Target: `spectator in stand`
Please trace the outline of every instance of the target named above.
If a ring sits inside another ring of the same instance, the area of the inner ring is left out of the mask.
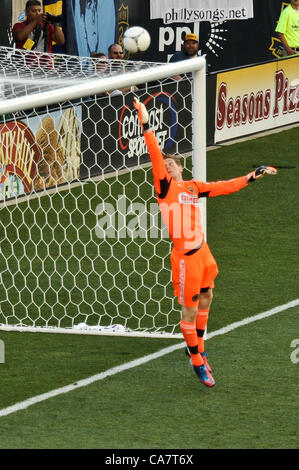
[[[199,50],[199,40],[197,35],[192,33],[185,35],[183,46],[182,50],[174,53],[170,60],[170,62],[176,62],[193,58],[200,56]],[[179,75],[177,75],[172,77],[175,80],[180,80],[182,77]]]
[[[197,35],[192,33],[185,35],[183,46],[182,50],[174,53],[170,60],[170,62],[177,62],[183,60],[194,58],[200,56],[199,51],[199,40]]]
[[[299,0],[291,0],[291,4],[286,7],[281,13],[277,26],[275,31],[278,33],[278,37],[281,41],[283,46],[283,56],[289,56],[294,55],[299,53]]]
[[[41,2],[38,0],[28,0],[25,7],[26,16],[26,20],[15,24],[12,30],[13,38],[16,44],[16,47],[20,49],[32,50],[40,52],[52,52],[52,42],[54,41],[60,45],[65,43],[65,38],[63,32],[57,23],[48,23],[46,14],[42,12]]]
[[[91,55],[92,58],[99,58],[105,60],[106,60],[106,54],[102,52],[92,52]]]
[[[94,59],[95,71],[96,74],[100,75],[107,71],[109,72],[109,69],[111,72],[111,68],[108,69],[109,63],[106,56],[103,52],[95,52],[91,53],[91,58]],[[97,95],[97,97],[102,97],[112,95],[110,96],[122,95],[122,91],[120,90],[115,90],[111,92],[105,92]]]
[[[111,44],[108,48],[108,58],[111,59],[123,59],[124,55],[122,47],[119,44],[115,43],[113,44]]]
[[[112,64],[112,71],[117,71],[115,72],[121,73],[125,71],[125,65],[126,61],[123,60],[124,54],[122,47],[118,44],[116,43],[112,43],[108,48],[108,58],[111,60],[115,60],[115,63]],[[135,91],[135,87],[127,87],[119,90],[115,90],[109,94],[113,95],[111,96],[117,95],[131,91]]]
[[[93,60],[94,66],[94,71],[96,75],[102,75],[107,71],[108,65],[106,54],[102,52],[92,52],[90,56]],[[109,95],[109,92],[103,92],[105,93],[98,94],[97,97],[104,97]],[[94,99],[94,96],[92,96],[88,99]]]
[[[92,53],[91,54],[91,58],[94,59],[95,71],[96,73],[100,73],[100,74],[104,73],[107,69],[107,58],[105,53],[101,52],[94,52]]]

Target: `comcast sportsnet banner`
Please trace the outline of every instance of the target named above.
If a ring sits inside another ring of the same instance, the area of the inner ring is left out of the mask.
[[[180,22],[189,23],[205,21],[215,22],[233,20],[242,20],[253,18],[253,0],[168,0],[150,0],[150,9],[151,19],[163,19],[164,24],[175,23]]]
[[[95,100],[91,99],[82,104],[82,125],[80,178],[86,178],[101,175],[136,166],[149,162],[149,158],[142,131],[139,123],[138,116],[132,104],[134,94],[128,93],[112,97],[99,97]],[[187,80],[180,80],[179,82],[163,84],[163,91],[160,86],[149,87],[147,91],[140,89],[134,93],[140,95],[147,106],[151,126],[154,131],[160,146],[165,153],[183,153],[192,151],[191,83]]]
[[[215,121],[215,144],[224,141],[294,123],[299,122],[299,57],[291,57],[286,59],[217,74]]]

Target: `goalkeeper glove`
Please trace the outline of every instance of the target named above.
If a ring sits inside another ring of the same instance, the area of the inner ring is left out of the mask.
[[[264,165],[259,167],[254,171],[252,172],[247,175],[248,181],[248,182],[252,182],[263,177],[265,174],[273,175],[277,174],[277,169],[273,167],[269,166],[264,166]]]
[[[139,101],[138,98],[135,97],[133,102],[133,106],[138,110],[138,114],[141,125],[143,129],[144,130],[150,129],[149,128],[149,123],[148,125],[149,119],[149,115],[147,110],[144,104]]]

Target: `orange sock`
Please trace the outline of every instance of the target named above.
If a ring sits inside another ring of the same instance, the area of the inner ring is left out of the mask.
[[[186,343],[189,349],[192,362],[192,364],[196,366],[200,366],[203,364],[203,360],[201,356],[198,351],[198,341],[195,323],[190,323],[186,322],[183,320],[181,320],[180,325],[180,327]]]
[[[200,353],[204,352],[205,351],[204,346],[204,333],[207,325],[209,313],[209,309],[199,309],[198,312],[196,319],[196,326],[198,345],[198,349]]]

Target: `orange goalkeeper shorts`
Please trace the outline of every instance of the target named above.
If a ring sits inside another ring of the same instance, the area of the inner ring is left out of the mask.
[[[196,308],[198,305],[201,288],[214,288],[214,280],[218,273],[218,269],[217,264],[206,242],[203,242],[201,248],[195,253],[190,256],[179,255],[174,248],[171,253],[171,260],[174,292],[178,299],[178,302],[183,306]]]

